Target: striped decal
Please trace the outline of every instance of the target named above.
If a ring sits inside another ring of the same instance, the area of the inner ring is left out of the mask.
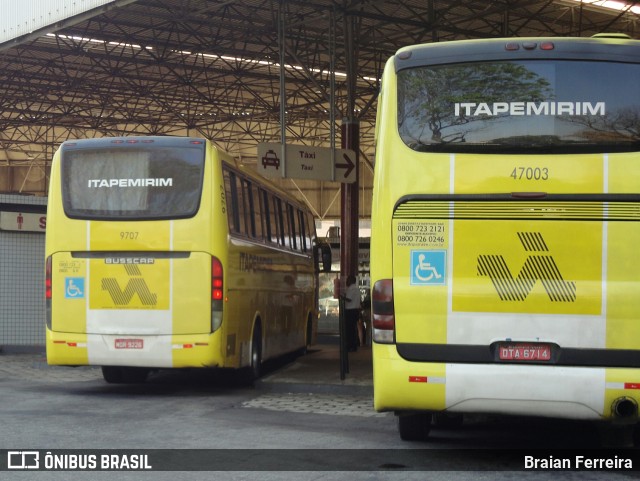
[[[108,291],[113,301],[116,306],[125,306],[129,304],[135,294],[137,293],[143,305],[148,306],[152,306],[157,304],[157,294],[151,293],[143,277],[133,277],[128,280],[125,290],[121,290],[120,286],[115,278],[106,278],[102,279],[102,289]]]
[[[540,280],[551,302],[576,302],[576,283],[571,281],[565,281],[553,257],[549,255],[531,255],[527,259],[515,279],[502,255],[479,255],[477,264],[478,274],[490,278],[499,296],[502,301],[524,301],[532,290],[536,282]],[[548,248],[541,234],[521,232],[517,234],[526,252],[548,252]]]

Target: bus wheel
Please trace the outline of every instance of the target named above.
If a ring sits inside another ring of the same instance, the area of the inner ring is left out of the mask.
[[[118,367],[108,366],[102,366],[102,372],[104,380],[108,383],[113,384],[118,384],[123,382],[123,373],[122,368]]]
[[[144,383],[149,373],[149,370],[144,368],[129,367],[102,366],[102,372],[104,380],[108,383],[115,384],[123,384]]]
[[[309,353],[309,348],[312,344],[313,332],[313,324],[312,319],[310,314],[307,321],[305,336],[305,343],[304,347],[300,351],[300,355],[305,355]]]
[[[433,425],[440,427],[447,428],[455,428],[459,427],[463,425],[464,419],[463,414],[457,413],[439,412],[433,414]]]
[[[432,413],[420,412],[418,413],[409,413],[407,414],[401,413],[397,416],[398,420],[398,428],[401,439],[405,441],[423,441],[427,439],[431,430],[432,418]]]
[[[261,374],[262,354],[262,340],[261,329],[260,324],[256,324],[252,338],[251,349],[250,372],[250,379],[252,382],[260,378]]]
[[[147,378],[149,373],[149,369],[144,368],[132,367],[126,367],[122,368],[122,372],[123,382],[131,384],[141,383],[145,382]]]

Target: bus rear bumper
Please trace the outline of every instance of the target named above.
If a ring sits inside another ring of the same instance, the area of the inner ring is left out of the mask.
[[[47,330],[46,337],[47,362],[51,365],[79,366],[84,365],[107,366],[123,366],[157,368],[214,367],[223,365],[219,347],[219,334],[167,335],[128,335],[63,333]]]
[[[625,422],[636,422],[638,418],[638,405],[640,401],[640,369],[622,368],[570,367],[563,366],[508,364],[455,364],[410,362],[400,358],[393,345],[374,345],[374,406],[377,411],[445,411],[463,413],[483,413],[538,416],[590,420],[616,419]]]

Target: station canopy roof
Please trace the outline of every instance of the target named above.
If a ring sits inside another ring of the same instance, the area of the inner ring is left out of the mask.
[[[256,164],[258,142],[280,142],[281,135],[280,55],[284,50],[285,119],[287,143],[330,146],[331,75],[334,71],[334,111],[336,143],[340,147],[340,123],[344,117],[356,117],[360,123],[360,217],[370,216],[375,111],[379,82],[385,61],[399,48],[411,44],[489,37],[588,36],[604,32],[625,33],[638,38],[640,14],[628,4],[614,9],[601,6],[602,2],[582,2],[571,0],[317,0],[116,0],[0,43],[0,191],[46,196],[50,161],[60,142],[72,138],[130,135],[186,135],[207,137],[245,164]],[[330,219],[340,216],[339,183],[285,179],[280,183],[311,205],[319,218]]]

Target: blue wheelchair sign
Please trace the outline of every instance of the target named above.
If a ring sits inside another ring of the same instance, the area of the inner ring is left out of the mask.
[[[84,298],[85,294],[85,279],[78,277],[66,277],[65,280],[65,298],[69,299],[73,299]]]
[[[411,250],[411,264],[410,285],[446,285],[446,250]]]

